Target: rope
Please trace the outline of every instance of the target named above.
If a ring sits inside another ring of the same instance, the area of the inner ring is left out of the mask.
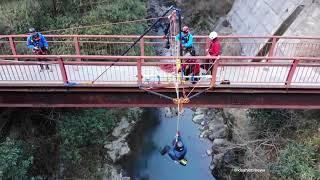
[[[75,27],[66,28],[53,30],[43,31],[41,32],[44,33],[54,32],[68,30],[80,29],[96,27],[104,26],[115,25],[122,24],[126,24],[140,22],[151,20],[167,18],[168,17],[157,17],[155,18],[150,18],[134,20],[118,22],[111,23],[107,23],[95,25],[90,25]]]
[[[129,52],[131,48],[132,48],[147,34],[160,20],[160,18],[157,18],[157,21],[156,21],[144,31],[142,35],[135,41],[134,42],[126,51],[121,54],[121,56],[123,56]],[[95,82],[105,73],[117,62],[121,59],[119,59],[114,62],[107,68],[96,78],[92,81],[91,80],[91,84],[93,84]],[[164,18],[168,17],[165,15],[174,7],[172,6],[160,17]]]
[[[190,95],[194,90],[197,86],[197,85],[202,79],[201,77],[200,79],[195,85],[189,93],[188,92],[187,99]],[[206,72],[206,75],[208,73],[211,68],[213,68],[213,64],[214,65],[213,63]],[[213,78],[213,77],[212,76],[212,78]],[[211,88],[211,87],[210,86],[210,88]]]
[[[179,92],[179,83],[181,83],[181,76],[179,72],[180,69],[181,71],[181,61],[179,58],[180,53],[179,52],[180,49],[178,49],[177,43],[174,38],[177,33],[176,20],[175,14],[173,14],[173,19],[170,23],[172,22],[172,31],[170,31],[171,35],[170,40],[171,38],[171,43],[172,41],[176,42],[174,44],[173,53],[175,54],[176,58],[176,81],[175,85],[176,93],[177,98],[173,102],[177,104],[178,112],[177,119],[176,130],[177,134],[179,132],[180,124],[180,114],[182,110],[182,105],[183,101],[180,97]],[[176,143],[178,140],[178,136],[176,136]],[[174,11],[173,13],[175,13]]]

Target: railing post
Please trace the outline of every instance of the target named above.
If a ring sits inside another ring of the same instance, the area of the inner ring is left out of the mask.
[[[287,88],[291,85],[292,79],[296,69],[299,62],[299,60],[294,60],[292,63],[286,79],[285,86]]]
[[[210,85],[213,86],[215,86],[216,80],[217,71],[219,64],[220,59],[216,59],[214,62],[214,63],[211,73],[212,76]]]
[[[9,37],[9,41],[11,50],[12,51],[12,55],[17,55],[16,49],[14,41],[12,37]],[[18,58],[15,58],[16,61],[18,61]]]
[[[209,49],[210,41],[209,37],[208,39],[207,37],[205,40],[205,50],[204,55],[205,55],[209,54],[207,53],[207,49]]]
[[[142,83],[142,64],[144,61],[144,59],[140,58],[142,59],[138,59],[137,62],[137,74],[138,72],[137,77],[138,78],[137,81],[140,86]],[[144,52],[145,48],[144,43],[144,39],[143,37],[140,41],[140,56],[145,56],[145,50]]]
[[[76,55],[80,56],[81,55],[79,41],[78,37],[74,37],[74,43],[76,54]],[[81,58],[76,58],[77,61],[81,61]]]
[[[137,77],[137,81],[138,85],[141,85],[142,83],[142,59],[138,59],[137,62],[137,74],[138,72]]]
[[[59,66],[61,71],[62,79],[63,77],[63,82],[64,84],[68,84],[68,79],[64,63],[62,58],[58,59]]]
[[[268,57],[273,57],[274,55],[276,45],[277,41],[277,38],[276,37],[272,37],[271,46],[269,50]],[[269,59],[267,59],[267,62],[271,62],[271,60]]]
[[[140,54],[141,56],[145,56],[145,46],[144,39],[143,37],[140,41]],[[141,62],[144,62],[144,59],[141,59]]]

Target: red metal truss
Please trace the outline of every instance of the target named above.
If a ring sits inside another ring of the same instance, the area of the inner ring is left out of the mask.
[[[195,87],[194,92],[201,92],[204,88],[213,87],[208,92],[195,98],[185,106],[204,107],[278,108],[320,108],[319,98],[320,94],[320,54],[318,54],[320,47],[320,37],[288,37],[272,36],[268,37],[250,36],[219,36],[222,46],[241,47],[245,55],[235,55],[225,51],[221,57],[205,56],[205,50],[208,45],[208,36],[196,36],[195,44],[198,56],[189,57],[155,56],[149,49],[165,45],[161,36],[145,36],[133,51],[126,56],[120,56],[120,52],[140,36],[102,35],[46,35],[51,47],[57,46],[66,49],[65,54],[60,54],[53,51],[50,55],[31,55],[25,46],[26,35],[0,35],[0,107],[6,107],[143,107],[157,107],[174,106],[173,102],[148,93],[138,88],[142,87],[174,97],[174,76],[167,72],[163,72],[160,67],[168,64],[175,69],[177,57],[184,64],[191,66],[197,64],[206,65],[214,67],[196,85],[182,81],[179,87],[184,87],[188,91]],[[52,72],[39,72],[39,64],[47,64],[51,66]],[[186,63],[186,59],[194,59],[197,63]],[[45,62],[37,62],[39,58],[48,60]],[[216,59],[213,64],[208,59]],[[231,84],[222,84],[226,81]],[[101,76],[96,82],[95,79]]]

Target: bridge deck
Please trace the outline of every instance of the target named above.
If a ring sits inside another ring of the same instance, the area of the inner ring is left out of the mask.
[[[224,80],[229,80],[233,87],[255,87],[278,86],[284,86],[286,82],[290,69],[290,64],[278,66],[262,66],[258,67],[254,66],[241,66],[241,64],[237,66],[227,65],[218,67],[216,75],[216,84],[219,85]],[[91,85],[90,82],[96,79],[99,75],[104,74],[93,84],[96,85],[110,85],[122,87],[134,87],[138,86],[137,76],[138,74],[137,66],[113,66],[104,73],[103,72],[110,66],[78,65],[65,65],[66,74],[68,78],[68,81],[74,85]],[[63,79],[60,67],[58,64],[49,64],[51,71],[45,70],[41,72],[39,65],[27,65],[20,64],[16,65],[4,65],[0,66],[0,85],[16,85],[20,84],[33,85],[38,85],[63,84]],[[172,84],[175,80],[174,73],[168,73],[158,66],[142,66],[142,83],[145,85],[156,86],[160,84],[163,85],[167,85]],[[296,68],[296,70],[292,77],[291,85],[299,87],[319,87],[320,75],[319,67],[305,67],[301,66]],[[202,77],[198,85],[205,86],[210,86],[211,77]],[[205,69],[201,69],[201,73],[205,73]],[[192,84],[187,82],[184,84]]]

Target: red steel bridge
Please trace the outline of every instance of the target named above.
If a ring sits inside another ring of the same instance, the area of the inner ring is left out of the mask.
[[[27,35],[0,35],[0,107],[153,107],[176,106],[173,101],[176,96],[175,88],[178,81],[179,87],[191,101],[184,106],[195,107],[220,107],[263,108],[301,108],[305,109],[320,108],[320,37],[290,37],[276,36],[264,37],[242,36],[219,36],[224,51],[220,57],[207,57],[205,51],[208,47],[209,43],[207,36],[195,36],[195,47],[197,51],[197,56],[189,57],[179,57],[171,55],[170,51],[163,48],[165,41],[161,36],[145,36],[125,56],[121,56],[121,52],[130,46],[140,36],[116,35],[46,35],[50,48],[50,55],[33,55],[31,50],[27,50],[26,43]],[[174,70],[177,65],[177,58],[184,64],[186,59],[196,59],[205,67],[212,67],[210,71],[202,69],[200,79],[195,85],[175,75]],[[40,72],[40,64],[49,64],[51,70]],[[211,63],[207,59],[218,59]],[[37,61],[40,59],[46,59],[46,61]]]

